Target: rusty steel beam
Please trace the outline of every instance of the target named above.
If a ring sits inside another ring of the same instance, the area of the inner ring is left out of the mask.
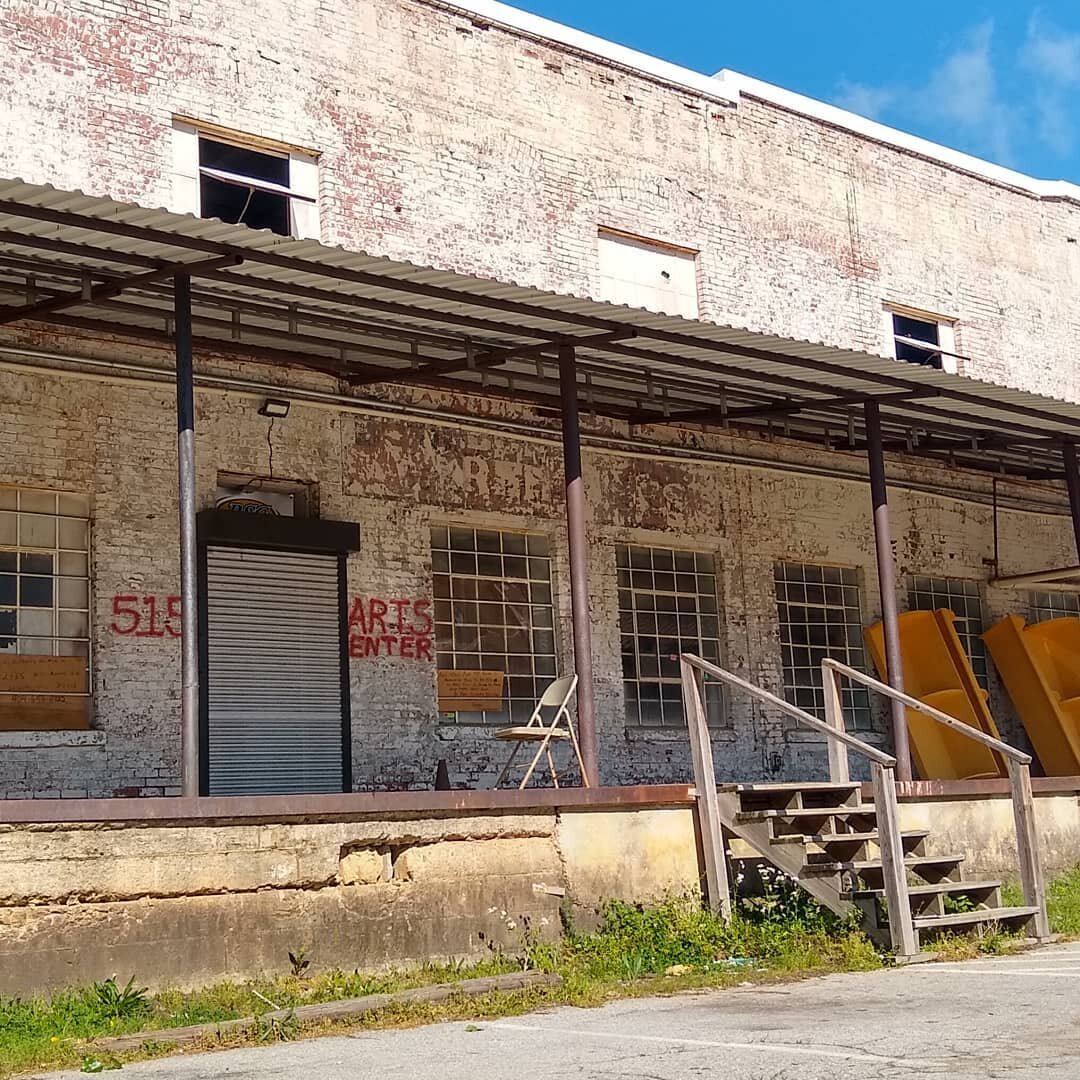
[[[84,291],[56,296],[44,301],[12,308],[0,308],[0,325],[23,320],[38,320],[52,313],[72,307],[96,304],[119,295],[126,289],[138,288],[143,285],[154,283],[181,273],[188,277],[210,273],[228,266],[235,266],[242,261],[240,255],[232,254],[213,259],[185,264],[174,264],[160,267],[142,274],[92,286]]]
[[[195,799],[200,794],[198,629],[196,511],[197,505],[194,418],[194,379],[190,277],[186,274],[176,274],[174,278],[174,335],[176,394],[178,494],[180,535],[180,581],[183,616],[181,630],[181,787],[184,798]]]
[[[513,810],[549,812],[554,809],[585,810],[658,807],[689,807],[695,803],[687,784],[581,788],[577,787],[397,792],[361,792],[276,796],[220,796],[192,799],[173,797],[137,798],[0,800],[0,824],[106,823],[177,824],[345,819],[386,814],[435,814]]]
[[[577,710],[578,732],[584,772],[583,783],[595,787],[599,785],[597,728],[596,730],[592,658],[588,542],[586,532],[586,502],[582,462],[575,353],[573,345],[562,345],[559,350],[559,375],[562,412],[562,433],[571,593],[573,641],[577,689]]]
[[[30,236],[11,230],[0,230],[0,245],[8,244],[13,246],[26,247],[103,261],[153,269],[167,265],[163,260],[133,253],[117,252],[92,245],[60,240],[54,237]]]
[[[1077,553],[1080,557],[1080,466],[1078,462],[1077,444],[1072,441],[1066,441],[1062,448],[1065,477],[1069,497],[1070,509]]]
[[[589,346],[595,347],[612,342],[634,338],[637,330],[631,326],[621,330],[608,333],[575,337],[563,336],[531,345],[486,347],[472,354],[445,361],[435,361],[412,370],[401,373],[401,377],[390,380],[381,380],[365,376],[359,380],[353,381],[353,385],[367,385],[371,382],[388,381],[403,383],[418,380],[431,375],[445,375],[477,368],[495,367],[514,359],[536,358],[552,353],[557,354],[560,347],[566,344],[578,347]]]
[[[876,402],[868,401],[863,405],[867,440],[875,546],[887,664],[887,681],[893,689],[903,693],[904,687],[899,631],[894,558],[888,508],[888,495],[879,407]],[[911,761],[905,705],[898,700],[890,698],[897,777],[902,781],[911,780]]]
[[[722,410],[715,407],[707,407],[689,412],[675,414],[661,421],[656,419],[642,421],[642,425],[660,422],[673,423],[706,423],[717,420],[736,421],[741,419],[791,416],[803,411],[826,411],[874,400],[883,404],[937,396],[937,388],[928,387],[924,389],[877,395],[871,395],[864,392],[854,392],[833,397],[808,400],[785,400],[756,407],[750,406],[732,410]]]
[[[343,267],[326,266],[274,251],[242,248],[200,237],[186,236],[108,218],[96,218],[76,213],[0,199],[0,213],[19,218],[47,221],[82,229],[141,239],[174,248],[178,247],[220,255],[240,250],[247,262],[368,286],[386,291],[418,295],[475,308],[512,313],[550,323],[612,330],[624,328],[627,322],[577,312],[557,311],[535,304],[496,297]],[[845,364],[730,343],[712,341],[696,335],[643,326],[637,328],[641,337],[705,351],[743,357],[850,378],[857,378],[866,383],[903,390],[920,390],[924,385],[899,375],[862,371]],[[1017,403],[988,400],[982,396],[954,388],[939,387],[939,396],[956,402],[1047,422],[1045,411]],[[455,312],[418,311],[406,304],[395,304],[397,309],[410,317],[445,322],[474,318]],[[551,337],[551,332],[540,328],[510,327],[487,319],[488,327],[532,337]],[[331,294],[334,303],[371,304],[376,301],[323,290]],[[243,287],[276,290],[282,283],[242,281]],[[1080,420],[1058,417],[1064,424],[1080,433]],[[772,375],[753,373],[759,377],[771,381]]]

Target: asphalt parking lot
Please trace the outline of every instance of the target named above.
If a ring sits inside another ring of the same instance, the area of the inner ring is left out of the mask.
[[[594,1010],[562,1008],[518,1018],[471,1024],[449,1023],[408,1030],[368,1032],[270,1046],[179,1057],[124,1067],[129,1080],[307,1080],[353,1080],[357,1078],[463,1080],[549,1080],[566,1077],[608,1080],[889,1080],[893,1078],[934,1077],[1080,1080],[1080,943],[1008,957],[949,964],[928,964],[865,974],[836,975],[793,983],[624,1001]],[[80,1072],[50,1073],[46,1080],[76,1080]]]

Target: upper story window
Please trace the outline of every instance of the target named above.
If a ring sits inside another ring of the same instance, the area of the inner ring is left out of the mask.
[[[177,120],[174,124],[174,198],[178,210],[299,238],[319,239],[317,155],[295,149],[282,144]]]
[[[955,322],[933,314],[901,308],[885,308],[886,329],[892,354],[898,360],[925,365],[950,373],[958,372],[955,333]]]
[[[598,237],[598,264],[597,299],[609,302],[687,318],[698,318],[699,312],[695,251],[682,247],[602,228]]]

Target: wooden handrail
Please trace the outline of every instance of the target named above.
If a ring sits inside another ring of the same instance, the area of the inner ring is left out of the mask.
[[[684,704],[690,737],[709,905],[726,919],[731,911],[722,820],[719,809],[711,743],[704,707],[704,679],[706,674],[768,703],[829,739],[830,768],[835,782],[839,774],[847,784],[847,752],[849,747],[869,758],[884,887],[890,913],[890,936],[897,957],[911,959],[918,953],[908,891],[895,779],[895,759],[844,731],[838,695],[829,698],[831,725],[823,722],[782,698],[692,654],[681,654],[680,665]],[[831,674],[826,681],[827,688],[833,681]]]
[[[1035,815],[1030,773],[1031,756],[1000,740],[868,675],[831,658],[822,660],[822,675],[831,718],[836,727],[843,727],[839,678],[843,676],[878,692],[995,751],[1004,758],[1010,784],[1021,882],[1026,904],[1035,910],[1035,935],[1040,941],[1050,938],[1045,885]],[[846,750],[838,746],[838,754],[830,756],[830,769],[834,781],[839,777],[847,778]],[[875,801],[878,801],[878,782],[875,774]],[[894,789],[891,801],[896,802]],[[890,898],[890,926],[892,906]]]
[[[823,734],[831,740],[837,741],[864,755],[871,761],[890,768],[896,765],[895,758],[853,736],[822,721],[782,698],[692,654],[682,654],[681,658],[694,667],[720,681],[739,688],[751,695],[772,705],[805,726]]]
[[[942,725],[949,727],[1015,761],[1030,765],[1033,760],[1031,756],[1004,742],[986,734],[980,730],[878,680],[831,658],[822,660],[822,667],[838,672],[854,681],[871,688],[891,698],[902,702],[905,706],[930,717]]]

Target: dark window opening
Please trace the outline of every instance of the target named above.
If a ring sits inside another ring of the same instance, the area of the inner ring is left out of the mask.
[[[256,229],[266,229],[282,235],[291,235],[290,199],[287,194],[259,189],[260,185],[274,185],[289,188],[289,160],[285,157],[236,146],[200,136],[199,148],[201,216],[217,218],[228,223],[240,223]],[[209,170],[231,174],[229,179],[210,174]],[[245,184],[245,180],[253,181],[251,185]]]
[[[896,359],[942,369],[942,357],[940,352],[922,348],[901,339],[911,339],[925,342],[933,346],[940,346],[939,327],[937,323],[909,317],[898,314],[892,314]]]

